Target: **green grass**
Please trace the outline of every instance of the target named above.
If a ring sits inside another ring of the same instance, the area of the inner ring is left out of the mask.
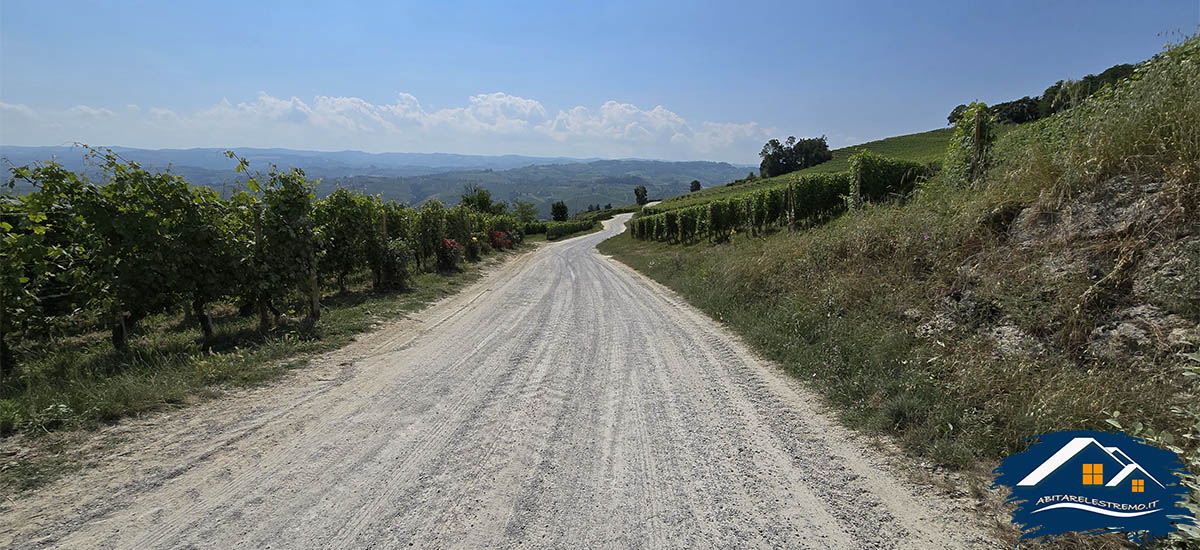
[[[864,150],[889,157],[923,163],[939,162],[943,159],[950,138],[953,132],[953,128],[944,128],[924,132],[897,136],[833,150],[833,157],[830,161],[799,171],[799,174],[831,173],[850,170],[850,157],[856,152]]]
[[[1094,374],[1074,368],[1066,357],[1045,357],[1033,362],[997,355],[988,340],[965,331],[958,337],[942,337],[939,343],[916,337],[917,322],[906,317],[906,312],[916,308],[927,321],[934,297],[952,294],[961,251],[957,215],[932,205],[924,207],[875,207],[847,215],[823,227],[796,233],[780,231],[761,239],[740,234],[731,244],[683,246],[634,240],[625,233],[602,243],[598,248],[678,292],[692,304],[735,331],[759,351],[820,391],[854,427],[897,435],[912,453],[958,469],[1020,449],[1021,438],[1056,429],[1104,427],[1101,411],[1140,402],[1146,417],[1166,420],[1166,407],[1177,386],[1136,376],[1135,368],[1117,366]],[[1021,279],[995,293],[1026,304],[1040,297],[1045,281]],[[1031,312],[1027,324],[1049,326],[1070,309],[1062,303]],[[1086,281],[1068,281],[1059,286],[1063,296],[1084,291]],[[988,322],[990,307],[977,312],[976,327]]]
[[[0,390],[0,429],[9,436],[18,431],[39,451],[29,458],[0,456],[0,488],[17,491],[36,487],[82,464],[85,459],[72,453],[73,430],[94,428],[129,416],[188,404],[221,394],[222,389],[263,384],[307,363],[308,356],[347,345],[356,335],[428,305],[463,288],[478,279],[486,266],[521,252],[502,252],[448,276],[425,272],[415,275],[408,293],[375,294],[369,290],[369,273],[359,273],[353,278],[347,292],[325,295],[321,320],[315,328],[306,328],[298,321],[286,321],[263,337],[256,332],[257,319],[240,317],[232,306],[217,307],[214,316],[215,339],[210,351],[202,349],[198,327],[182,323],[182,316],[159,316],[146,320],[130,342],[130,353],[114,352],[104,333],[92,332],[49,341],[32,349],[20,349],[21,371]]]

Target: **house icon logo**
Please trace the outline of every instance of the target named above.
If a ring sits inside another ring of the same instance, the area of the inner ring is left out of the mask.
[[[996,478],[994,485],[1010,488],[1009,502],[1016,505],[1013,520],[1023,531],[1023,539],[1050,536],[1071,532],[1092,533],[1123,532],[1132,540],[1142,542],[1168,534],[1180,525],[1194,523],[1195,519],[1180,504],[1185,501],[1188,490],[1179,484],[1178,474],[1183,471],[1183,465],[1176,454],[1147,444],[1142,440],[1117,433],[1090,431],[1053,432],[1041,436],[1024,452],[1010,456],[995,470]]]

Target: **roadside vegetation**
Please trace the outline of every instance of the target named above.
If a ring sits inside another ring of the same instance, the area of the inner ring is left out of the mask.
[[[282,373],[308,353],[335,348],[376,323],[412,311],[460,287],[479,275],[474,263],[518,247],[524,238],[520,225],[504,203],[493,203],[486,189],[467,189],[459,206],[447,209],[435,200],[413,207],[342,189],[316,200],[313,183],[297,170],[252,175],[245,188],[226,198],[168,173],[152,173],[107,151],[92,151],[105,180],[94,183],[51,162],[11,169],[14,177],[32,186],[33,192],[0,196],[0,342],[4,343],[0,372],[0,436],[88,427],[210,394],[217,386],[258,383]],[[231,155],[242,169],[248,163]]]
[[[909,451],[949,467],[986,471],[1002,456],[1022,450],[1028,437],[1055,430],[1117,428],[1183,454],[1192,474],[1200,471],[1200,218],[1194,214],[1200,206],[1200,39],[1193,38],[1138,66],[1131,76],[1039,121],[998,128],[993,111],[982,104],[967,106],[954,129],[941,131],[940,163],[925,156],[849,156],[848,170],[818,177],[800,171],[746,186],[747,192],[723,194],[711,189],[665,201],[631,220],[630,231],[600,244],[600,249],[671,288],[821,392],[853,425],[895,435]],[[1193,488],[1192,513],[1200,513],[1200,486],[1194,474],[1186,481]],[[1115,538],[1065,542],[1118,546]],[[1181,538],[1159,544],[1187,548]],[[986,490],[986,476],[979,476],[978,496]],[[880,193],[857,192],[877,183]]]
[[[562,204],[562,219],[558,221],[540,222],[530,222],[523,225],[523,232],[530,237],[544,235],[546,240],[550,241],[573,237],[602,230],[602,221],[610,219],[618,214],[632,212],[639,210],[637,206],[613,207],[609,204],[603,207],[596,205],[583,212],[570,217],[566,217],[566,205]]]

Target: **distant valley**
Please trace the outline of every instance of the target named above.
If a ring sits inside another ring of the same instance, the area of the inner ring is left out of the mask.
[[[413,204],[434,198],[453,205],[466,185],[477,185],[489,190],[497,200],[530,202],[537,206],[540,216],[548,218],[552,201],[565,201],[572,212],[586,210],[588,205],[620,205],[633,203],[633,189],[644,184],[653,198],[687,193],[690,182],[698,179],[706,189],[744,176],[753,168],[720,162],[678,162],[630,159],[615,160],[550,157],[461,155],[442,153],[367,153],[356,151],[327,152],[280,149],[233,148],[236,153],[250,161],[252,170],[267,170],[272,163],[282,168],[300,167],[311,177],[323,180],[317,191],[322,196],[341,186]],[[172,171],[194,184],[226,191],[239,184],[233,165],[220,148],[154,150],[112,147],[122,157],[154,169]],[[71,170],[91,173],[82,148],[0,146],[0,159],[17,166],[53,159]]]

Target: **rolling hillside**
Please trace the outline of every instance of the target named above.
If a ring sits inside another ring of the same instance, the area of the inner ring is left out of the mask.
[[[941,161],[953,130],[946,128],[924,132],[891,137],[879,140],[833,150],[833,159],[813,167],[783,175],[744,183],[705,188],[697,192],[684,194],[668,198],[652,209],[657,212],[692,206],[714,200],[724,199],[782,185],[801,175],[839,172],[849,170],[849,159],[856,151],[865,150],[886,156],[924,163]]]
[[[672,162],[641,160],[600,160],[584,163],[537,165],[502,171],[486,170],[460,171],[401,178],[362,176],[334,180],[334,184],[374,194],[378,193],[387,198],[415,203],[434,198],[450,204],[457,202],[464,186],[477,185],[490,191],[496,200],[529,202],[535,204],[542,218],[549,218],[551,203],[562,199],[573,213],[585,210],[588,205],[627,204],[632,201],[636,186],[645,185],[651,197],[669,196],[685,192],[692,180],[698,180],[706,187],[744,176],[746,169],[722,162]]]

